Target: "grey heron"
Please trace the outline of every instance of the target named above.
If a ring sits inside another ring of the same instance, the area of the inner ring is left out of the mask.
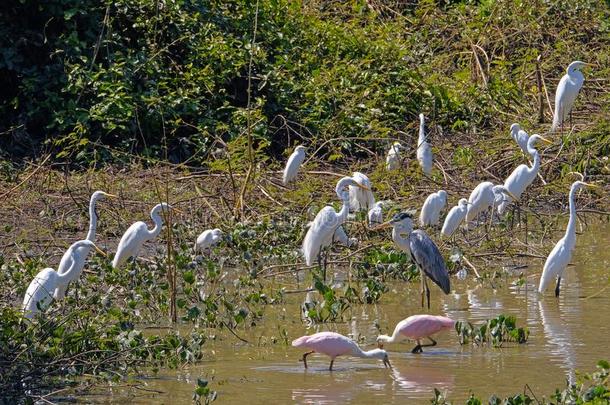
[[[450,290],[450,281],[447,268],[444,259],[435,243],[432,240],[423,230],[413,230],[413,211],[406,211],[398,213],[389,221],[374,228],[376,230],[393,227],[392,236],[394,242],[398,248],[408,253],[420,271],[421,279],[421,299],[422,307],[424,307],[424,293],[425,291],[427,301],[428,309],[430,309],[430,292],[426,279],[428,277],[443,290],[444,294],[449,294]]]

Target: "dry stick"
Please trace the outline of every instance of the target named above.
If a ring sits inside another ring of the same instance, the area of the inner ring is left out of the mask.
[[[542,82],[542,77],[540,65],[541,55],[538,55],[536,62],[536,78],[538,93],[538,102],[539,106],[538,117],[538,123],[544,123],[544,102]]]
[[[245,339],[236,334],[236,332],[229,326],[223,321],[221,321],[223,325],[224,326],[237,338],[241,341],[245,343],[249,343],[250,342]]]
[[[254,47],[256,42],[256,38],[258,22],[259,0],[257,0],[255,10],[253,34],[252,40],[250,46],[250,58],[248,68],[247,104],[247,129],[248,151],[249,166],[240,194],[239,201],[236,201],[236,208],[239,207],[239,217],[242,218],[244,213],[244,199],[248,184],[254,170],[254,158],[252,140],[251,113],[251,88],[252,70],[254,54]]]
[[[25,183],[35,174],[40,170],[49,159],[51,156],[51,154],[49,154],[38,167],[27,176],[18,184],[0,196],[0,199],[3,199],[10,194],[19,188]]]
[[[462,258],[468,266],[472,268],[474,272],[476,277],[479,279],[481,279],[481,277],[478,272],[474,265],[463,255],[462,254]]]

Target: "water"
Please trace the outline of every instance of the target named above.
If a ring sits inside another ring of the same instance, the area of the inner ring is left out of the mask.
[[[410,315],[423,312],[420,306],[419,285],[391,281],[392,293],[385,294],[380,305],[354,306],[349,311],[346,323],[315,326],[309,329],[301,322],[299,306],[305,294],[290,295],[287,304],[269,309],[263,322],[251,329],[237,331],[252,343],[240,343],[227,333],[220,339],[206,343],[208,361],[176,371],[163,370],[156,376],[136,379],[139,389],[122,386],[109,388],[89,396],[85,400],[101,403],[128,401],[141,404],[190,403],[198,376],[210,380],[212,389],[218,391],[220,403],[314,403],[318,404],[371,403],[429,404],[435,387],[460,404],[472,392],[485,400],[490,394],[507,395],[522,392],[527,384],[538,397],[551,394],[555,388],[563,388],[566,381],[574,381],[577,371],[592,371],[599,359],[610,359],[610,289],[594,298],[583,299],[599,291],[609,281],[610,235],[604,223],[590,226],[577,238],[577,246],[572,262],[576,265],[565,270],[560,299],[555,299],[551,289],[541,300],[535,292],[543,263],[543,259],[529,259],[519,263],[528,265],[523,271],[527,281],[525,286],[515,286],[516,275],[494,280],[495,290],[488,281],[480,285],[470,277],[463,281],[452,280],[453,293],[445,297],[435,285],[432,289],[432,312],[475,323],[502,314],[515,314],[520,325],[526,324],[530,331],[530,340],[524,345],[511,344],[501,348],[460,346],[454,330],[438,335],[438,346],[424,349],[424,354],[411,354],[412,343],[386,345],[393,368],[385,369],[380,361],[341,357],[336,360],[334,372],[328,372],[329,359],[315,354],[308,358],[309,369],[305,370],[299,360],[303,351],[284,344],[279,330],[286,329],[289,339],[323,330],[332,330],[363,340],[366,349],[371,349],[378,332],[375,326],[377,321],[383,333],[390,333],[397,322]],[[554,233],[553,241],[562,236]]]

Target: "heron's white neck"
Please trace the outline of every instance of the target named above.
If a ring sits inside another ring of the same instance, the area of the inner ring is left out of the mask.
[[[575,238],[576,218],[576,208],[575,201],[576,193],[578,189],[578,186],[573,186],[570,191],[569,196],[569,207],[570,215],[568,224],[566,230],[566,238],[572,237]]]
[[[423,115],[420,115],[420,121],[418,139],[418,146],[422,145],[426,141],[425,128],[425,124]]]
[[[83,247],[82,245],[75,248],[71,247],[67,253],[71,258],[70,262],[70,266],[67,271],[61,273],[57,272],[57,277],[60,284],[64,284],[72,280],[72,274],[76,269],[77,264],[74,256],[76,253],[77,248]]]
[[[157,210],[153,209],[150,214],[151,218],[153,221],[155,225],[152,230],[147,231],[151,239],[152,238],[156,238],[159,234],[160,233],[163,222],[163,220],[159,212],[161,210]]]
[[[349,213],[350,202],[349,199],[349,193],[344,193],[346,194],[341,196],[342,204],[341,210],[339,211],[338,216],[338,225],[339,225],[345,222]]]
[[[537,173],[540,167],[540,157],[538,151],[532,147],[533,148],[528,147],[528,151],[533,158],[533,163],[531,167],[527,169],[529,173]]]
[[[96,233],[97,222],[96,203],[98,201],[92,198],[90,202],[89,209],[89,214],[90,220],[88,232],[86,238],[86,239],[95,243]]]

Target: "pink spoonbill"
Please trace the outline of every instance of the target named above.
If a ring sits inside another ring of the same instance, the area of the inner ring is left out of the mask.
[[[453,329],[455,321],[450,318],[442,316],[424,315],[413,315],[399,322],[394,329],[392,336],[384,335],[378,335],[377,341],[380,348],[382,348],[384,343],[395,343],[407,338],[416,341],[417,345],[412,349],[412,353],[421,353],[423,347],[435,346],[437,343],[431,336],[443,330]],[[432,343],[423,345],[421,343],[421,338],[427,338]]]
[[[384,365],[391,368],[387,352],[379,348],[366,351],[362,350],[357,343],[345,336],[334,332],[320,332],[312,335],[300,337],[292,341],[292,346],[311,350],[303,354],[302,360],[307,370],[307,356],[313,353],[320,353],[329,356],[331,359],[329,370],[332,371],[333,364],[336,357],[343,355],[350,355],[355,357],[368,358],[374,358],[382,360]]]

